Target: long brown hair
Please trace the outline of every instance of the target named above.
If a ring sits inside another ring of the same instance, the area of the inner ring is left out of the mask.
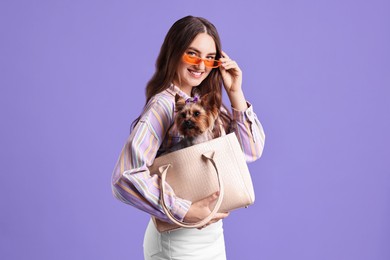
[[[216,46],[216,59],[218,60],[221,56],[221,42],[215,26],[205,18],[191,16],[187,16],[180,19],[174,23],[168,32],[162,45],[156,63],[156,70],[146,87],[146,105],[153,96],[169,88],[174,79],[176,71],[182,56],[194,39],[199,33],[206,33],[212,37]],[[208,93],[212,93],[218,107],[224,107],[224,111],[220,111],[220,115],[226,132],[230,132],[231,118],[227,108],[222,103],[222,78],[219,69],[213,69],[197,88],[197,92],[201,95]],[[132,124],[133,129],[140,118],[139,116]]]

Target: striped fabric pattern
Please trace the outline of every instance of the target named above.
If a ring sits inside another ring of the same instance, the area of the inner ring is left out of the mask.
[[[149,172],[148,166],[152,165],[154,158],[179,142],[182,138],[173,124],[174,118],[175,95],[178,94],[186,99],[190,98],[176,86],[172,85],[168,89],[154,96],[146,105],[139,121],[127,139],[123,147],[112,174],[112,187],[113,195],[118,199],[123,202],[146,212],[164,221],[169,221],[159,203],[160,199],[159,178],[157,174]],[[252,104],[248,103],[248,108],[244,111],[238,111],[232,108],[233,127],[244,154],[247,162],[252,162],[261,157],[264,146],[265,136],[262,126],[253,110]],[[177,219],[182,220],[190,207],[192,202],[176,197],[172,189],[167,184],[167,193],[166,197],[167,205],[173,214]]]

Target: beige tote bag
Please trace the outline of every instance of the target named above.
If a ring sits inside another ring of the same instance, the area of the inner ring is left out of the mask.
[[[228,212],[241,207],[247,207],[254,203],[255,198],[254,191],[249,171],[241,147],[234,132],[221,137],[202,143],[163,155],[155,159],[153,164],[149,169],[151,174],[158,173],[161,177],[160,189],[161,191],[160,201],[164,211],[172,223],[165,222],[153,217],[154,222],[159,232],[162,232],[179,228],[196,228],[201,227],[208,223],[214,216],[218,212]],[[164,196],[166,192],[165,185],[166,181],[173,189],[177,197],[185,199],[194,202],[204,198],[219,190],[220,194],[210,215],[203,220],[197,223],[187,223],[177,220],[169,210],[165,201]]]

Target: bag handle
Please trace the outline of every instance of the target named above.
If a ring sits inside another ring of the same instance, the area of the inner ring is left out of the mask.
[[[173,223],[185,228],[197,228],[201,227],[205,225],[213,219],[215,215],[218,211],[222,203],[224,195],[224,185],[214,160],[214,151],[213,151],[202,154],[202,156],[210,161],[213,165],[215,169],[218,180],[219,190],[219,197],[214,208],[211,213],[207,217],[200,221],[195,223],[188,223],[181,221],[177,220],[169,210],[166,204],[165,199],[165,191],[166,175],[171,164],[164,165],[158,168],[161,174],[161,201],[162,207],[164,211],[168,217]]]

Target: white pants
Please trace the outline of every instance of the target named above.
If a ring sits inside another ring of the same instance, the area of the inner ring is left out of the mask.
[[[210,260],[226,260],[225,245],[224,240],[222,220],[208,226],[202,230],[194,229],[181,229],[160,233],[157,230],[152,220],[149,223],[145,233],[144,242],[144,254],[145,260]]]

